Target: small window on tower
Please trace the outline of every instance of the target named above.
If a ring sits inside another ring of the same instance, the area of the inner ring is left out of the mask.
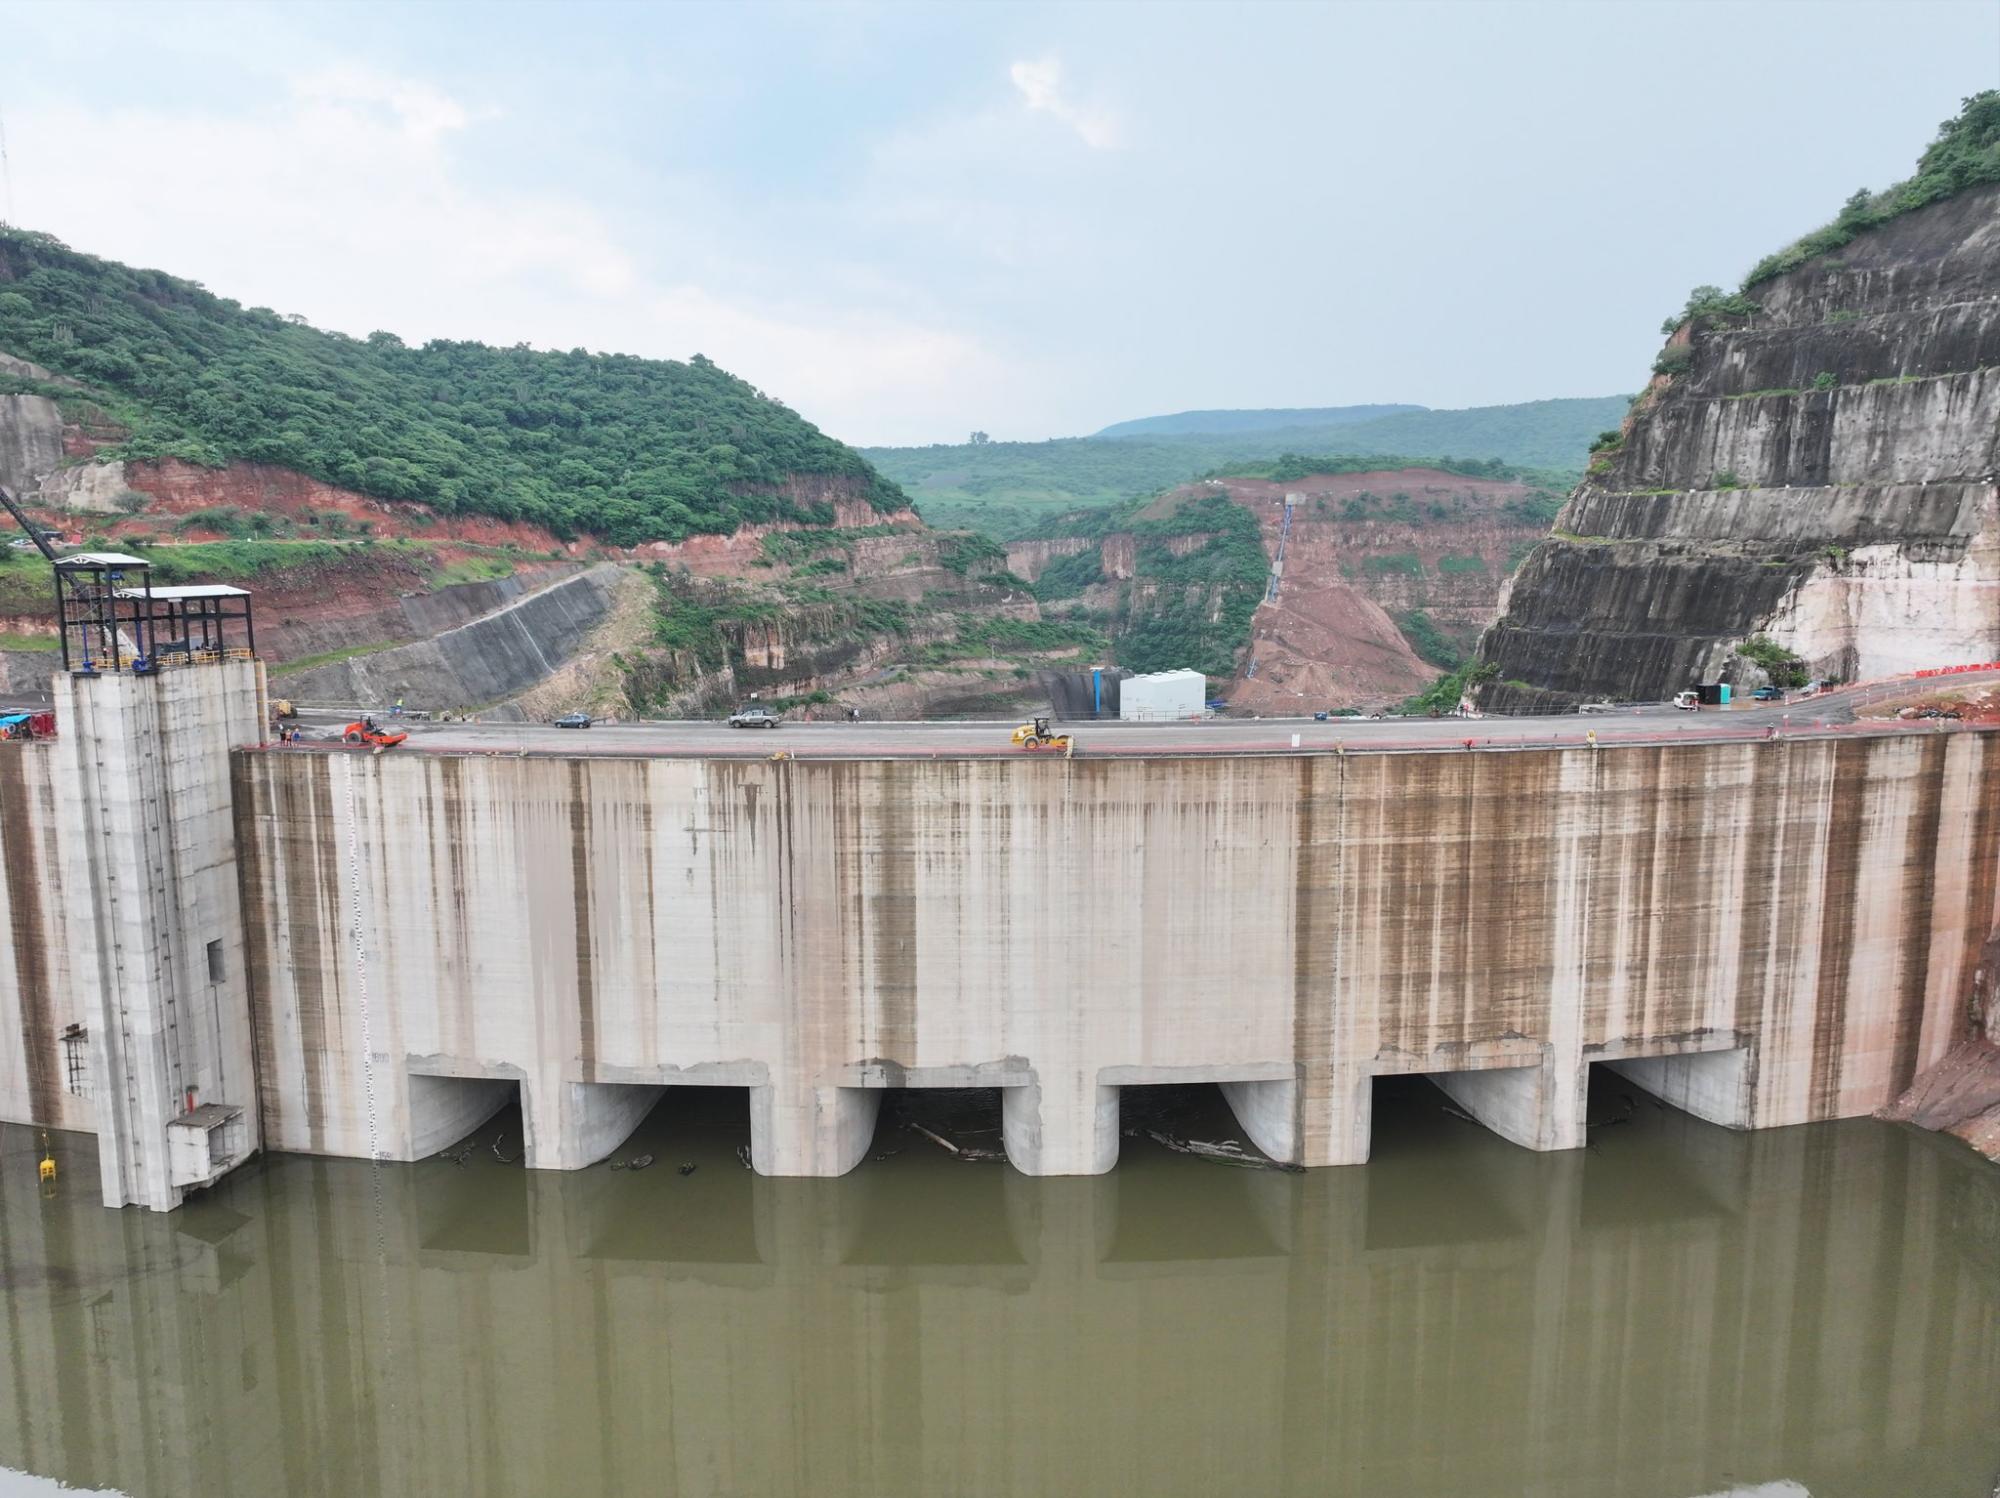
[[[221,940],[213,940],[206,943],[206,953],[209,979],[213,984],[225,981],[223,946]]]

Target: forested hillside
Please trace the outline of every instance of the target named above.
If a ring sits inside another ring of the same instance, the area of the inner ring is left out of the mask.
[[[211,466],[237,459],[278,465],[378,497],[540,523],[565,536],[585,529],[617,544],[670,540],[770,520],[831,521],[831,505],[796,498],[798,476],[835,477],[854,498],[888,510],[905,501],[856,451],[826,436],[782,404],[698,356],[687,363],[436,341],[416,349],[385,332],[359,340],[211,294],[196,283],[76,253],[48,236],[0,228],[0,350],[77,380],[130,438],[103,457],[180,457]],[[0,392],[35,392],[76,403],[81,393],[0,375]]]
[[[1555,400],[1454,411],[1417,410],[1333,424],[1065,439],[1036,443],[986,442],[921,448],[864,448],[864,456],[908,491],[932,524],[976,527],[1004,539],[1028,533],[1049,516],[1083,505],[1122,503],[1198,477],[1301,453],[1366,458],[1369,466],[1391,468],[1420,463],[1454,467],[1470,459],[1559,474],[1558,487],[1567,487],[1583,470],[1592,439],[1622,421],[1629,398],[1615,397]],[[1187,418],[1218,419],[1235,413],[1186,413]],[[1146,424],[1124,423],[1112,432]]]

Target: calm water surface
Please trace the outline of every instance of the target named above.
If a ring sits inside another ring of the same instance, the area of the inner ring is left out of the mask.
[[[1581,1152],[1537,1157],[1450,1117],[1427,1083],[1381,1085],[1373,1164],[1294,1175],[1209,1165],[1130,1138],[1116,1173],[1088,1180],[1031,1181],[1002,1164],[962,1164],[894,1126],[878,1133],[878,1158],[841,1181],[760,1180],[734,1158],[747,1133],[741,1093],[682,1089],[620,1154],[656,1153],[651,1169],[533,1175],[494,1156],[518,1151],[518,1119],[488,1125],[467,1161],[385,1167],[283,1156],[256,1163],[172,1217],[99,1208],[89,1140],[58,1139],[59,1194],[38,1196],[30,1131],[0,1129],[0,1261],[7,1329],[0,1369],[0,1468],[0,1496],[79,1487],[153,1498],[403,1495],[1338,1495],[1677,1498],[1732,1491],[1779,1498],[1991,1498],[2000,1474],[2000,1172],[1957,1145],[1868,1121],[1736,1136],[1642,1102]],[[1594,1098],[1595,1116],[1618,1120],[1629,1108],[1615,1079]]]

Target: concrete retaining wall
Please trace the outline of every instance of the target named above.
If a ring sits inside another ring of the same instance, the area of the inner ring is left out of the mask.
[[[347,704],[388,704],[401,697],[412,708],[449,709],[490,705],[523,692],[566,663],[608,613],[624,569],[604,563],[428,639],[281,677],[282,688],[293,700]]]
[[[1499,754],[1030,762],[773,763],[239,754],[234,767],[266,1135],[275,1148],[342,1154],[418,1152],[409,1096],[412,1074],[519,1079],[533,1164],[575,1166],[614,1148],[595,1088],[717,1083],[752,1087],[755,1162],[767,1173],[837,1174],[863,1153],[882,1088],[999,1085],[1016,1165],[1047,1174],[1101,1172],[1116,1160],[1116,1087],[1179,1080],[1222,1081],[1260,1143],[1311,1165],[1366,1159],[1371,1078],[1382,1073],[1441,1073],[1462,1107],[1532,1148],[1580,1145],[1589,1064],[1609,1061],[1722,1121],[1761,1127],[1860,1114],[1888,1103],[1963,1031],[1973,959],[1994,926],[2000,746],[1965,735]],[[358,886],[363,943],[356,952],[344,908]]]

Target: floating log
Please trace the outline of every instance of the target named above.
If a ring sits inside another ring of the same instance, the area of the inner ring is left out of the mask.
[[[959,1146],[937,1133],[914,1121],[907,1121],[906,1127],[920,1134],[956,1156],[962,1154]]]

